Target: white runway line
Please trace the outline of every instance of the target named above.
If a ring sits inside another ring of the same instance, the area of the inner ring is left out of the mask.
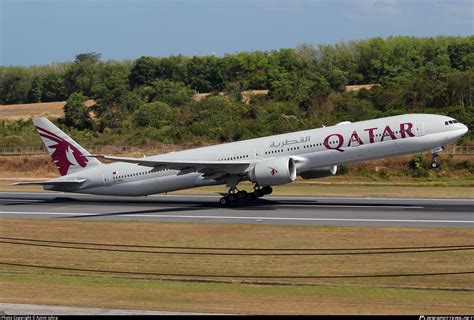
[[[315,203],[317,204],[310,204],[312,205],[319,208],[319,207],[340,208],[381,208],[400,209],[422,209],[425,207],[421,206],[409,206],[387,205],[343,205],[323,204],[319,204]],[[300,204],[296,203],[294,204],[278,204],[279,207],[292,206],[298,205],[302,206],[306,206],[308,204]]]
[[[265,220],[300,221],[335,221],[358,222],[395,222],[418,223],[457,223],[474,224],[474,221],[464,220],[429,220],[421,219],[417,220],[401,219],[360,219],[338,218],[312,218],[290,217],[263,217],[241,216],[211,216],[189,215],[170,215],[148,214],[123,214],[119,212],[99,213],[85,213],[81,212],[75,213],[46,212],[42,213],[38,212],[28,212],[6,211],[0,211],[0,214],[36,215],[51,215],[74,216],[88,216],[95,217],[93,216],[103,217],[109,215],[115,215],[118,217],[130,217],[153,218],[164,218],[195,219],[209,219],[248,220],[259,220],[263,221]]]

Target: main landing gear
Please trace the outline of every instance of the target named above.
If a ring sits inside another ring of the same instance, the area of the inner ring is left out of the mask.
[[[434,169],[438,169],[440,166],[440,162],[438,158],[439,155],[437,154],[433,154],[432,157],[431,168]]]
[[[439,153],[440,152],[444,150],[444,147],[440,146],[442,147],[439,147],[432,149],[432,154],[431,167],[432,169],[436,169],[440,168]]]
[[[250,201],[264,196],[272,193],[273,189],[269,186],[264,187],[254,186],[254,192],[248,192],[244,190],[238,190],[234,187],[229,190],[228,194],[223,197],[218,201],[221,206],[226,206],[237,202],[245,200]]]

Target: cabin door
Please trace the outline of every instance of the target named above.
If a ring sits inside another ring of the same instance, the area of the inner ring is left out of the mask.
[[[425,135],[424,127],[424,123],[422,122],[420,123],[416,123],[416,135],[417,137],[421,137]]]
[[[254,151],[255,159],[262,159],[263,157],[263,153],[262,149],[255,149]]]
[[[104,186],[108,186],[112,184],[110,175],[109,173],[105,173],[104,175],[103,173],[103,180]]]

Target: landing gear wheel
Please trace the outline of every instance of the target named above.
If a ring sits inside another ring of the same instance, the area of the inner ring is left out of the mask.
[[[436,154],[433,154],[432,158],[431,167],[432,169],[436,169],[440,168],[440,163],[438,158],[438,154],[434,153]]]
[[[263,197],[264,195],[264,194],[262,190],[263,189],[256,189],[254,192],[254,194],[256,198]]]
[[[272,193],[273,189],[272,191],[272,187],[268,186],[264,187],[261,189],[264,195],[268,195]]]
[[[222,197],[221,199],[220,197],[219,203],[221,206],[225,206],[229,205],[230,202],[228,198],[226,197]]]
[[[242,199],[246,198],[248,194],[247,191],[243,190],[239,191],[238,191],[236,195],[238,199]]]
[[[440,168],[440,164],[439,161],[436,160],[431,163],[431,167],[432,169],[436,169]]]
[[[257,198],[255,194],[256,193],[250,192],[252,193],[248,193],[246,197],[247,200],[251,201],[256,199]]]

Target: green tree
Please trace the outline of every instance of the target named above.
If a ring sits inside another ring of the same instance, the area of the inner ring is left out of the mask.
[[[42,87],[41,96],[41,102],[64,101],[67,97],[65,85],[64,80],[64,74],[56,72],[52,72],[43,77],[41,83]]]
[[[43,89],[43,78],[39,77],[35,77],[32,82],[31,87],[28,94],[28,101],[31,102],[35,103],[40,102],[42,101]]]
[[[149,95],[147,98],[148,101],[160,101],[176,107],[181,106],[185,104],[190,102],[194,93],[192,89],[182,83],[166,80],[155,80],[150,84],[150,88]]]
[[[135,111],[133,115],[133,119],[136,126],[141,127],[151,127],[160,128],[161,126],[169,124],[172,114],[172,110],[170,106],[165,103],[161,102],[154,102],[150,103],[144,104]]]
[[[465,70],[469,68],[474,68],[474,37],[470,37],[468,41],[457,43],[452,44],[448,46],[447,50],[451,64],[452,68],[460,70]]]
[[[81,93],[72,93],[69,97],[65,106],[64,107],[64,123],[68,126],[76,128],[80,130],[89,129],[91,128],[91,119],[89,115],[88,109],[84,103],[88,98]]]
[[[149,82],[156,79],[157,67],[157,59],[152,57],[147,57],[143,56],[136,60],[134,65],[131,70],[129,77],[130,84],[132,88],[136,88]]]
[[[29,102],[28,97],[30,89],[32,84],[33,78],[29,72],[25,68],[19,67],[11,67],[5,68],[1,67],[0,70],[0,104],[10,104],[25,103]]]
[[[94,101],[96,99],[96,104],[93,108],[93,110],[100,120],[100,130],[107,128],[120,128],[126,121],[127,116],[131,114],[141,103],[140,99],[137,94],[129,91],[128,74],[128,70],[125,66],[118,64],[112,64],[103,67],[102,80],[92,88]]]
[[[447,85],[446,96],[449,100],[448,101],[448,105],[473,106],[473,102],[474,74],[474,69],[471,69],[464,72],[455,71],[447,75]]]
[[[82,53],[75,56],[75,62],[82,63],[88,63],[95,64],[99,62],[100,62],[101,54],[96,52],[92,52],[90,53]]]
[[[66,89],[69,94],[75,92],[81,92],[87,96],[92,96],[92,89],[99,81],[99,71],[100,69],[99,64],[100,54],[94,52],[92,53],[77,54],[74,63],[69,66],[64,75],[64,80]]]

